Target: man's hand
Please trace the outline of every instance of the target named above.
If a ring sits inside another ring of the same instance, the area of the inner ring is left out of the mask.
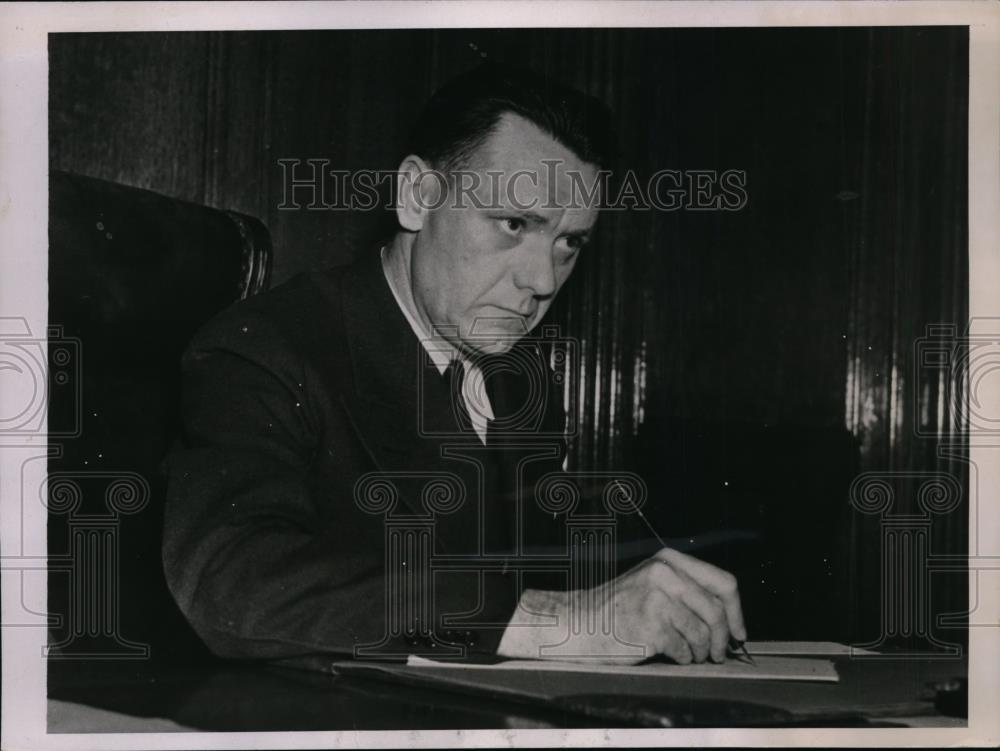
[[[525,591],[499,646],[498,654],[505,657],[575,659],[635,663],[659,653],[679,663],[724,661],[730,637],[745,641],[746,635],[736,579],[730,573],[678,551],[665,548],[626,573],[593,589],[568,592]],[[623,645],[636,645],[637,649],[627,650]]]

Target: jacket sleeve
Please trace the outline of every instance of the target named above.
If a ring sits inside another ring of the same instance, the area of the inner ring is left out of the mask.
[[[384,553],[334,540],[318,503],[319,489],[310,487],[309,469],[322,443],[303,359],[283,343],[281,335],[264,317],[224,315],[197,335],[182,361],[182,411],[184,447],[166,460],[168,482],[163,545],[164,572],[172,594],[198,634],[216,655],[233,658],[286,658],[321,652],[351,654],[357,645],[377,640],[386,630]],[[516,605],[516,593],[510,590],[489,604],[494,619],[505,623]],[[504,629],[497,628],[481,633],[476,642],[463,635],[473,652],[494,652]],[[434,603],[440,613],[462,609],[442,590]],[[404,654],[412,639],[395,647]]]

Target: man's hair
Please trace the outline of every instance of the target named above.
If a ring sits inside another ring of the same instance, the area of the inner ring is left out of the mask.
[[[411,134],[408,153],[414,153],[430,163],[434,169],[448,171],[465,167],[473,153],[494,131],[503,115],[511,112],[528,120],[566,147],[582,160],[600,167],[608,167],[615,154],[615,136],[611,111],[600,100],[528,70],[505,68],[488,62],[448,82],[434,94],[424,107]]]

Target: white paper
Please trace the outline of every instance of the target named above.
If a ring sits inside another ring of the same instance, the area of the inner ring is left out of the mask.
[[[838,682],[839,677],[832,662],[828,660],[763,655],[755,658],[756,666],[733,658],[721,664],[709,663],[696,663],[685,665],[654,663],[635,665],[614,665],[594,663],[578,663],[543,660],[510,660],[493,664],[483,664],[437,661],[411,655],[407,661],[407,666],[467,670],[507,670],[561,672],[680,678],[713,678],[771,680],[792,680]]]
[[[757,642],[745,642],[746,649],[755,659],[759,655],[814,656],[870,656],[878,653],[872,651],[835,642],[813,641],[759,641]]]

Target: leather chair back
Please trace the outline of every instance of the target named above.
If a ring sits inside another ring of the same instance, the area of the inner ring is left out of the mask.
[[[50,629],[50,657],[200,657],[206,653],[173,602],[164,582],[160,553],[165,483],[159,465],[178,436],[179,360],[186,343],[204,322],[234,301],[262,290],[268,285],[271,251],[268,230],[253,217],[188,203],[148,191],[56,171],[50,176],[49,273],[49,611],[62,621]]]

